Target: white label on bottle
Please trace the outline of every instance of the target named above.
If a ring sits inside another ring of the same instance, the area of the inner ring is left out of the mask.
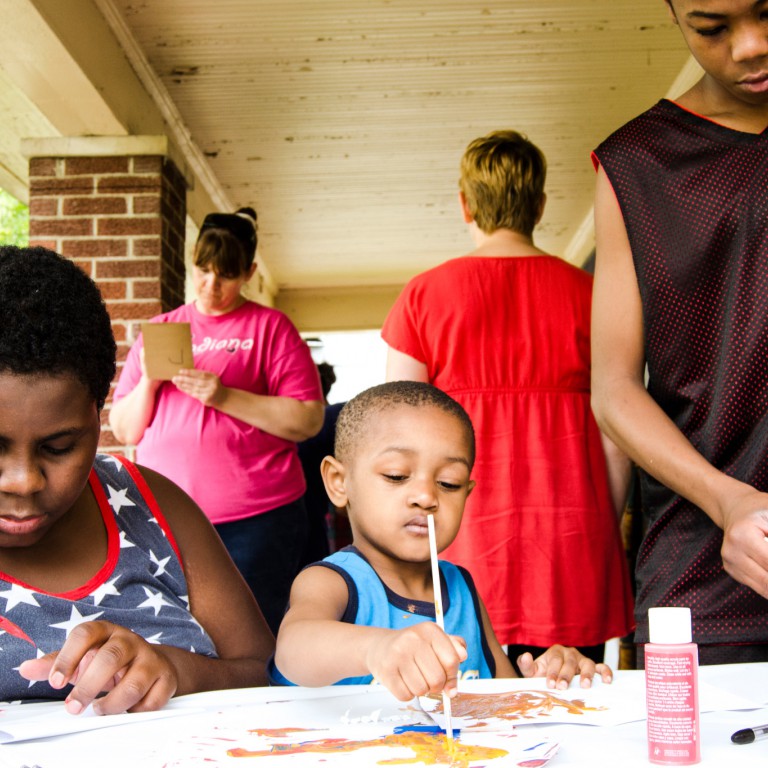
[[[671,655],[646,652],[645,658],[650,758],[656,762],[673,763],[685,763],[693,761],[696,755],[696,710],[695,663],[692,654],[683,653]]]

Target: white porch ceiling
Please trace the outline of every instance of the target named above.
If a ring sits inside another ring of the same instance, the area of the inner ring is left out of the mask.
[[[14,154],[13,142],[22,136],[39,136],[72,129],[72,108],[100,97],[114,119],[91,107],[77,130],[94,133],[169,132],[181,141],[206,193],[189,211],[199,221],[205,204],[232,208],[250,203],[260,214],[260,256],[276,290],[322,292],[401,285],[411,275],[471,248],[456,203],[458,163],[465,145],[475,137],[503,126],[521,130],[543,149],[549,160],[548,209],[535,237],[540,246],[581,263],[591,249],[590,215],[594,177],[588,153],[606,134],[668,92],[688,58],[662,0],[216,0],[8,0],[20,25],[6,24],[0,36],[0,182],[18,195],[25,185],[25,161]],[[73,75],[62,84],[60,48],[68,52]],[[59,100],[45,99],[41,82],[60,94]],[[48,28],[41,41],[39,25]]]

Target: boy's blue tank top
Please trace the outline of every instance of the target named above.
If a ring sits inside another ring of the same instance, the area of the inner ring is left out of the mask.
[[[401,629],[426,621],[435,621],[435,603],[409,600],[396,594],[386,586],[364,556],[354,547],[350,546],[309,567],[323,566],[334,570],[344,578],[349,591],[349,601],[341,621],[357,625]],[[460,666],[459,679],[491,678],[495,676],[495,663],[483,630],[479,599],[471,576],[465,569],[446,561],[439,561],[445,630],[447,634],[461,636],[467,643],[467,658]],[[272,658],[268,666],[269,682],[274,685],[294,685],[277,670]],[[336,685],[369,684],[374,682],[371,675],[341,679]]]

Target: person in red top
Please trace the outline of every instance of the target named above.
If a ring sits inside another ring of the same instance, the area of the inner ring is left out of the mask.
[[[617,514],[623,507],[629,473],[629,462],[608,442],[612,462],[607,464],[603,441],[590,409],[590,312],[592,276],[535,246],[531,235],[544,210],[545,159],[538,148],[516,131],[499,131],[471,142],[461,162],[460,203],[477,248],[464,257],[453,259],[410,280],[390,312],[381,333],[388,346],[387,379],[429,381],[460,402],[469,413],[477,435],[476,487],[467,503],[464,526],[444,556],[472,571],[500,643],[508,645],[511,660],[527,650],[535,655],[557,641],[577,647],[587,656],[601,662],[606,639],[626,634],[632,627],[632,600],[627,566],[620,539]]]

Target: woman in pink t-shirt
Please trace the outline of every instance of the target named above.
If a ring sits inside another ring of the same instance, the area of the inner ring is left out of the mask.
[[[235,562],[257,598],[271,628],[277,631],[308,528],[303,499],[305,483],[295,443],[317,434],[323,422],[323,402],[317,371],[308,348],[289,319],[281,312],[246,299],[240,291],[255,272],[256,212],[247,207],[233,214],[212,213],[205,217],[195,249],[193,278],[196,300],[155,318],[152,322],[188,322],[191,328],[195,369],[179,371],[171,381],[149,380],[143,361],[143,338],[139,338],[130,351],[116,388],[109,422],[118,440],[137,445],[136,461],[167,475],[191,495],[213,522]]]

